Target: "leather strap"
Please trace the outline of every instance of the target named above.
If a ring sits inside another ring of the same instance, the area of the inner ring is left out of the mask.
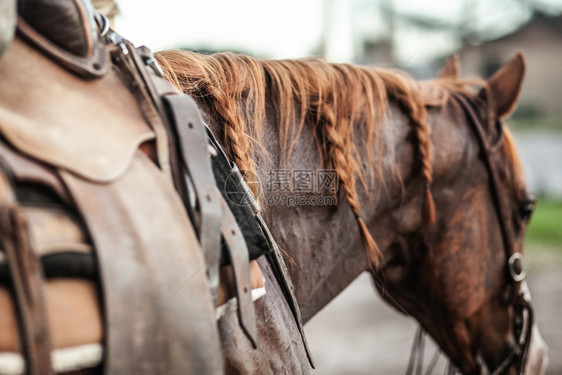
[[[281,289],[293,314],[305,348],[311,368],[315,368],[311,352],[307,342],[302,322],[302,318],[291,279],[281,253],[270,231],[260,213],[255,215],[265,235],[272,250],[266,254],[268,260],[270,264]]]
[[[254,348],[257,348],[257,331],[255,310],[251,294],[252,289],[249,262],[249,254],[247,246],[240,228],[236,220],[222,196],[220,196],[220,201],[223,212],[221,230],[229,256],[231,265],[233,269],[238,307],[238,316],[240,325],[244,332],[250,340]]]
[[[88,182],[65,172],[60,172],[83,217],[96,249],[104,302],[106,329],[106,346],[105,371],[111,374],[222,374],[221,352],[213,305],[209,294],[204,262],[196,237],[178,196],[162,172],[139,150],[127,174],[116,182],[102,185]]]
[[[199,214],[196,221],[200,241],[205,257],[213,299],[216,303],[219,279],[218,274],[220,258],[220,230],[222,211],[218,191],[216,187],[208,151],[204,126],[196,104],[189,96],[181,94],[164,96],[164,101],[168,106],[177,140],[177,148],[180,154],[184,169],[184,174],[186,179],[185,184],[193,186],[195,194],[196,207]]]
[[[510,218],[503,201],[504,197],[502,193],[498,176],[499,176],[493,157],[493,149],[490,145],[487,137],[478,117],[473,108],[465,97],[459,94],[454,94],[455,98],[460,102],[462,107],[465,111],[470,120],[469,122],[483,151],[483,156],[490,180],[491,191],[499,222],[504,244],[504,249],[507,261],[514,252],[513,240],[514,236]]]
[[[0,237],[8,261],[20,322],[25,354],[27,361],[27,372],[31,375],[48,375],[53,373],[51,362],[51,344],[45,306],[45,298],[43,288],[44,281],[41,266],[38,258],[31,250],[25,221],[17,206],[9,205],[2,207],[0,213]]]
[[[170,129],[165,113],[161,109],[162,105],[158,93],[154,91],[151,78],[148,74],[142,61],[138,55],[133,45],[118,34],[111,32],[106,39],[113,43],[111,55],[124,80],[129,86],[130,91],[134,94],[140,109],[146,121],[154,132],[156,136],[156,151],[159,167],[172,179],[179,175],[173,147],[173,142],[169,139]],[[177,181],[173,180],[178,191]]]
[[[268,227],[261,215],[259,205],[257,200],[253,195],[247,184],[240,184],[246,189],[245,193],[254,198],[249,200],[251,203],[249,207],[254,214],[254,217],[261,229],[271,250],[265,254],[271,266],[277,281],[290,308],[301,337],[311,367],[315,368],[311,352],[307,342],[305,333],[302,322],[302,318],[291,279],[279,248]],[[206,133],[210,144],[217,150],[220,157],[229,160],[224,150],[221,146],[210,129],[205,124]],[[240,173],[235,164],[229,161],[232,165],[233,173]]]
[[[527,362],[529,351],[530,345],[532,338],[532,333],[534,321],[534,310],[529,300],[525,298],[521,293],[516,301],[515,312],[516,310],[516,319],[524,319],[523,311],[527,311],[527,322],[525,327],[526,331],[521,333],[523,334],[520,340],[519,344],[521,349],[521,352],[515,366],[520,369],[520,374],[524,375],[526,360]]]
[[[165,110],[162,95],[158,92],[154,81],[159,78],[154,74],[149,74],[149,68],[141,57],[138,49],[128,40],[121,41],[129,52],[127,56],[134,65],[128,69],[135,75],[135,84],[143,95],[138,99],[142,107],[147,116],[147,120],[157,135],[157,151],[160,165],[163,170],[173,175],[169,177],[174,178],[174,174],[181,175],[177,162],[177,158],[173,140],[169,139],[171,134],[171,125],[169,124],[168,115]],[[146,49],[141,49],[141,53],[146,53]],[[169,83],[168,86],[173,89]]]
[[[523,264],[519,263],[517,273],[513,275],[515,265],[511,263],[512,259],[520,262],[523,257],[521,253],[517,252],[513,243],[514,231],[508,209],[504,200],[506,195],[499,181],[499,176],[493,156],[503,138],[502,122],[497,122],[499,134],[498,141],[495,145],[490,145],[485,129],[473,106],[466,97],[458,93],[453,93],[453,97],[457,100],[469,119],[469,123],[476,137],[483,152],[484,163],[487,169],[490,182],[490,188],[503,240],[506,265],[506,275],[513,288],[511,303],[514,310],[514,329],[518,342],[506,358],[492,374],[497,374],[501,373],[516,360],[517,372],[522,375],[525,370],[525,364],[530,344],[534,317],[532,306],[530,302],[530,295],[521,287],[524,276]]]
[[[219,279],[221,210],[212,170],[208,155],[202,121],[197,106],[193,100],[186,95],[178,93],[170,84],[154,74],[150,74],[143,59],[151,56],[147,48],[136,49],[132,44],[111,30],[107,38],[118,46],[113,52],[116,62],[121,68],[122,74],[128,75],[128,81],[134,83],[131,88],[135,94],[147,121],[156,134],[158,160],[161,168],[170,176],[194,223],[206,261],[211,293],[215,306],[217,300]],[[198,217],[191,208],[191,201],[198,211]]]
[[[0,0],[0,58],[4,51],[13,39],[15,31],[16,19],[16,0]]]

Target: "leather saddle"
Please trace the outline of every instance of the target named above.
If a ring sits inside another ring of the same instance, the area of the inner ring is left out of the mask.
[[[240,325],[255,346],[256,331],[251,288],[264,286],[259,267],[250,264],[245,240],[221,240],[221,232],[241,232],[235,218],[216,187],[210,160],[212,152],[196,105],[189,97],[176,91],[161,78],[149,51],[136,47],[112,31],[86,0],[18,0],[16,18],[16,1],[0,1],[0,194],[0,374],[41,374],[83,372],[119,374],[159,373],[168,374],[218,374],[223,372],[215,308],[232,297],[237,297]],[[222,242],[228,253],[230,268],[219,269]],[[232,283],[219,285],[219,277]]]

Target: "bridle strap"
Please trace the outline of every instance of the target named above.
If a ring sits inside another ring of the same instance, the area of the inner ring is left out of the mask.
[[[521,347],[521,351],[520,355],[516,364],[519,369],[521,374],[524,374],[524,367],[526,363],[531,340],[534,318],[534,311],[531,304],[529,300],[525,298],[521,293],[516,304],[519,304],[518,310],[522,312],[526,310],[527,312],[527,325],[525,333],[525,336],[523,336],[523,341],[518,343]]]
[[[513,239],[514,233],[503,198],[504,195],[500,193],[501,187],[499,182],[498,173],[493,157],[493,151],[497,150],[497,146],[491,147],[482,124],[473,107],[465,97],[457,93],[453,93],[454,98],[461,104],[461,106],[468,116],[470,124],[483,151],[483,156],[490,180],[491,190],[493,200],[498,218],[504,244],[504,249],[506,258],[506,262],[511,257],[514,252]]]
[[[521,289],[521,283],[524,279],[524,271],[521,263],[522,254],[515,251],[513,240],[514,232],[505,201],[503,191],[499,181],[499,174],[493,156],[498,149],[503,139],[503,125],[498,121],[499,139],[491,146],[488,140],[486,131],[473,106],[467,98],[459,93],[451,93],[468,117],[472,129],[482,149],[484,162],[488,172],[490,183],[490,188],[503,240],[506,263],[506,272],[513,287],[513,296],[511,301],[514,311],[514,322],[521,325],[514,331],[521,330],[518,335],[516,331],[516,344],[503,362],[491,374],[501,374],[506,368],[515,363],[518,373],[523,374],[531,339],[534,316],[528,292]],[[525,322],[525,310],[527,313]]]

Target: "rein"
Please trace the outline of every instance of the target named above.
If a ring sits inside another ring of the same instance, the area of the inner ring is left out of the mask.
[[[505,193],[499,182],[498,172],[492,156],[503,139],[503,124],[498,121],[499,138],[495,144],[491,145],[488,141],[484,127],[473,106],[467,98],[458,93],[452,94],[466,114],[472,129],[482,149],[484,162],[486,166],[490,180],[490,189],[502,235],[505,255],[507,276],[513,291],[510,303],[514,311],[514,319],[513,332],[517,341],[507,356],[490,374],[498,375],[514,364],[519,374],[523,375],[528,351],[530,345],[533,322],[533,310],[531,304],[530,294],[524,281],[526,277],[523,262],[523,254],[515,249],[513,241],[514,233],[507,206],[504,201]]]

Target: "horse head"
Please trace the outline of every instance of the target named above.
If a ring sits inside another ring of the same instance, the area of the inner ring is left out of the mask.
[[[524,58],[520,53],[500,69],[475,92],[451,88],[441,105],[428,107],[427,123],[431,129],[433,180],[430,188],[435,212],[434,222],[428,226],[419,215],[420,204],[419,183],[414,193],[407,188],[402,203],[385,222],[393,228],[382,242],[384,258],[382,265],[373,275],[380,293],[388,302],[415,317],[462,373],[469,374],[491,373],[496,374],[541,374],[546,370],[547,348],[533,322],[530,295],[524,278],[523,257],[524,234],[536,201],[526,185],[512,137],[501,121],[512,112],[519,95],[525,70]],[[458,60],[450,60],[437,80],[458,81]]]

